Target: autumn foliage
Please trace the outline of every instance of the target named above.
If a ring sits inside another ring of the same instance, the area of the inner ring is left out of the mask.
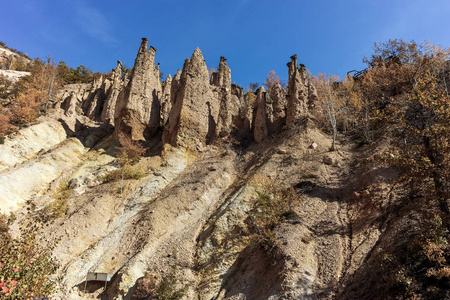
[[[285,85],[285,82],[281,80],[279,76],[275,76],[276,72],[273,70],[269,72],[265,80],[264,85],[268,88],[266,89],[270,92],[271,89],[274,88],[275,85],[279,84],[283,86]]]
[[[450,50],[427,43],[419,45],[414,42],[409,43],[399,40],[391,40],[386,43],[375,45],[375,53],[369,58],[365,58],[368,68],[357,77],[349,77],[342,85],[343,101],[337,101],[338,109],[346,109],[349,115],[337,115],[354,121],[353,133],[365,143],[370,143],[380,138],[388,140],[390,145],[380,159],[389,166],[398,170],[401,174],[395,184],[403,189],[402,207],[415,207],[421,218],[419,223],[421,227],[414,229],[419,232],[405,249],[398,253],[392,252],[383,254],[384,259],[379,263],[385,266],[385,284],[390,296],[421,295],[426,298],[440,298],[450,287],[450,250],[449,246],[450,214],[449,208],[450,190],[450,100],[448,92],[450,81]],[[399,277],[400,272],[408,280],[404,280]]]
[[[412,295],[420,295],[425,298],[438,298],[443,296],[450,287],[450,154],[450,98],[448,89],[450,82],[450,50],[428,43],[418,44],[414,42],[407,43],[401,40],[390,40],[384,43],[374,45],[374,54],[364,60],[368,69],[347,76],[342,82],[335,76],[318,75],[311,78],[317,90],[321,110],[318,119],[326,130],[336,139],[338,132],[350,134],[361,144],[371,144],[381,139],[388,141],[389,145],[384,153],[380,158],[380,162],[399,171],[400,176],[395,183],[404,193],[400,207],[405,209],[417,208],[417,212],[420,216],[420,228],[414,228],[418,233],[403,250],[397,252],[393,249],[380,255],[380,263],[383,267],[384,275],[378,282],[386,292],[386,297],[408,297]]]
[[[100,77],[102,74],[98,72],[94,73],[89,69],[82,65],[76,68],[68,67],[64,62],[60,62],[58,66],[50,56],[45,59],[47,60],[35,59],[27,65],[27,70],[30,71],[31,75],[23,77],[16,83],[13,82],[4,77],[0,76],[0,108],[0,138],[26,124],[32,123],[41,115],[47,112],[56,99],[56,91],[61,88],[63,84],[92,82],[96,78]]]
[[[55,99],[57,89],[61,87],[61,83],[56,64],[49,56],[46,61],[35,59],[30,66],[31,75],[23,77],[15,84],[10,82],[7,87],[4,83],[2,87],[6,87],[2,94],[2,98],[6,99],[5,104],[0,105],[0,138],[6,134],[25,124],[33,123],[39,115],[46,112],[50,105]]]
[[[45,297],[51,295],[54,291],[57,283],[56,278],[51,279],[51,275],[55,273],[57,269],[57,265],[52,259],[50,255],[51,249],[45,248],[38,244],[38,229],[36,224],[28,224],[21,228],[21,235],[16,238],[12,238],[7,231],[7,225],[4,217],[0,221],[0,299],[24,299],[28,297]]]

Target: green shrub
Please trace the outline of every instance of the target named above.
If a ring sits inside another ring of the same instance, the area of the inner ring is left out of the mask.
[[[138,141],[133,141],[130,137],[121,133],[117,136],[122,147],[116,147],[118,151],[117,155],[119,164],[121,168],[112,171],[103,177],[103,182],[108,182],[120,180],[125,179],[139,179],[145,176],[146,172],[142,166],[135,164],[139,161],[146,149],[140,145]]]
[[[156,286],[155,293],[158,300],[177,300],[183,298],[183,297],[186,293],[188,288],[188,286],[186,285],[180,288],[177,288],[177,280],[174,274],[169,274],[165,276],[164,276]]]
[[[137,180],[145,176],[145,171],[143,167],[138,165],[133,166],[131,165],[126,165],[123,167],[124,173],[124,178],[127,179],[133,179]]]
[[[124,165],[128,164],[132,165],[138,162],[146,150],[138,141],[133,140],[128,136],[122,133],[117,136],[122,147],[117,147],[118,153],[119,164],[123,166]]]

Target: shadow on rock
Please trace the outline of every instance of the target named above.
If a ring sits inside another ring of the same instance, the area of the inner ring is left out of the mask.
[[[73,131],[70,127],[62,118],[58,120],[62,125],[66,133],[68,138],[73,137],[77,138],[83,145],[88,148],[92,148],[96,145],[102,140],[106,137],[110,135],[114,132],[114,127],[110,124],[100,124],[96,127],[91,127],[81,123],[79,120],[77,120]]]

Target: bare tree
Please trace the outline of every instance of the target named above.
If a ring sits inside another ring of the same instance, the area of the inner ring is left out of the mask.
[[[324,117],[325,117],[327,126],[332,133],[332,144],[331,151],[336,151],[336,142],[338,133],[337,118],[337,112],[339,108],[339,103],[338,94],[334,87],[334,84],[339,81],[337,77],[332,75],[328,77],[324,74],[318,74],[320,75],[313,78],[313,83],[315,84],[317,89],[320,102]]]

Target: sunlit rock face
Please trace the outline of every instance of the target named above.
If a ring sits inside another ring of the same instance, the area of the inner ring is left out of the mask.
[[[131,135],[132,139],[139,140],[148,138],[154,135],[160,124],[160,98],[162,90],[160,79],[159,67],[155,67],[155,56],[156,48],[152,47],[148,48],[148,40],[143,37],[128,84],[118,98],[115,110],[115,118],[114,122],[117,132],[122,132]]]
[[[122,73],[123,66],[121,61],[117,61],[117,65],[115,69],[111,72],[111,85],[107,93],[107,95],[100,117],[102,122],[109,124],[114,125],[114,119],[115,109],[118,97],[124,86],[124,82],[122,77],[123,71]]]
[[[307,114],[308,110],[307,101],[308,103],[308,88],[307,88],[305,72],[306,70],[305,66],[302,63],[298,69],[297,56],[293,55],[290,62],[287,65],[289,69],[288,90],[287,100],[286,121],[286,125],[290,125],[294,123],[298,120],[303,116]]]
[[[211,87],[209,78],[208,69],[202,54],[199,48],[197,48],[190,59],[186,59],[184,64],[182,73],[179,81],[174,80],[172,84],[178,85],[177,92],[173,94],[174,100],[168,123],[164,131],[163,138],[163,142],[171,144],[175,146],[181,146],[187,148],[195,149],[200,146],[210,143],[215,137],[216,129],[218,121],[220,102],[214,94]]]

